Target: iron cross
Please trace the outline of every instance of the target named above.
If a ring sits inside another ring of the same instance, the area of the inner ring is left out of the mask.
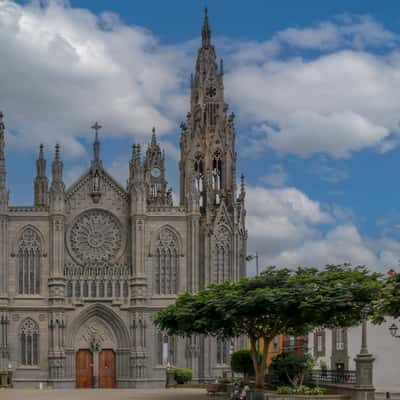
[[[96,133],[96,139],[98,136],[98,132],[102,127],[103,126],[99,125],[97,121],[96,122],[91,128],[92,129],[94,129]]]

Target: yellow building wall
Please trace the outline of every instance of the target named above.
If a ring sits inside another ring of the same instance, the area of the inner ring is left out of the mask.
[[[269,348],[268,356],[266,362],[268,368],[271,363],[273,358],[282,353],[283,351],[283,345],[284,335],[279,335],[277,338],[277,345],[274,345],[273,341],[270,343]],[[261,352],[264,352],[264,341],[261,339],[259,342],[259,348]]]

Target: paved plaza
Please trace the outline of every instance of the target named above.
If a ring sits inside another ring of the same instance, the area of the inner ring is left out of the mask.
[[[0,400],[90,400],[204,400],[208,398],[204,389],[124,389],[68,389],[56,390],[48,389],[44,390],[26,389],[0,389]]]

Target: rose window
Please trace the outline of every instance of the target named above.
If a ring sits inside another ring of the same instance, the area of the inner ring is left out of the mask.
[[[69,241],[71,254],[78,263],[100,263],[109,262],[116,258],[122,247],[122,237],[121,228],[118,220],[109,212],[102,210],[90,210],[78,216],[69,232]]]

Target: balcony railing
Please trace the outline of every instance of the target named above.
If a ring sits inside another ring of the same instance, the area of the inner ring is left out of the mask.
[[[354,385],[356,382],[356,371],[350,370],[326,370],[322,369],[320,370],[316,370],[312,371],[311,378],[313,382],[321,384],[345,384]]]

